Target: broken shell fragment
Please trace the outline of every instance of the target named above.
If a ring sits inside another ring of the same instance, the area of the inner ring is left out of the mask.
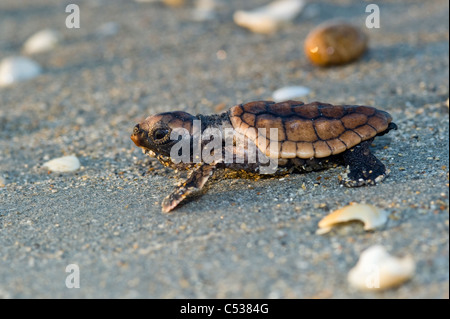
[[[51,171],[56,172],[71,172],[76,170],[80,168],[80,163],[77,157],[72,155],[53,159],[43,164],[43,168],[44,167]]]
[[[392,256],[380,245],[375,245],[362,252],[359,260],[355,267],[351,269],[348,275],[348,282],[354,287],[363,290],[382,290],[391,288],[397,286],[410,279],[413,275],[415,271],[415,263],[410,255],[400,258]]]
[[[249,11],[236,11],[233,17],[236,24],[242,27],[250,29],[252,32],[261,33],[272,33],[276,31],[281,23],[293,20],[302,10],[305,4],[303,0],[278,0],[272,2],[265,6]]]
[[[372,205],[364,204],[352,204],[354,205],[349,205],[337,210],[326,216],[318,223],[319,228],[316,232],[316,234],[324,234],[330,231],[332,227],[339,223],[346,222],[354,220],[358,220],[364,223],[364,231],[372,230],[381,226],[385,224],[388,218],[388,213]]]
[[[5,187],[6,186],[6,182],[4,178],[1,176],[0,177],[0,187]]]

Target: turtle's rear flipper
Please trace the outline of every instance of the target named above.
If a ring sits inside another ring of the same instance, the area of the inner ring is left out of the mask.
[[[357,187],[365,185],[374,185],[379,182],[380,182],[389,174],[389,170],[386,170],[384,164],[377,159],[370,151],[369,147],[373,140],[372,138],[359,144],[343,153],[343,157],[345,164],[350,170],[345,177],[341,180],[341,184],[347,187]]]
[[[162,208],[163,212],[169,212],[173,209],[190,194],[201,189],[213,173],[216,167],[215,165],[201,164],[197,167],[190,173],[190,174],[186,181],[179,184],[175,190],[168,196],[163,200],[162,204]]]

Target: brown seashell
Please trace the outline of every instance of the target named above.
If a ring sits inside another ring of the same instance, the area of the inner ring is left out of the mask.
[[[321,66],[327,66],[345,64],[353,61],[359,58],[365,51],[367,47],[368,38],[363,32],[353,25],[344,22],[330,21],[321,24],[311,31],[308,35],[305,41],[304,48],[306,54],[312,63]]]

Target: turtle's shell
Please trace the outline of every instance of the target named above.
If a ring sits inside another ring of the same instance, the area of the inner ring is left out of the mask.
[[[234,129],[254,142],[266,156],[281,158],[322,158],[341,153],[364,141],[369,139],[386,130],[392,118],[388,113],[369,106],[343,105],[334,105],[318,102],[308,104],[298,101],[289,101],[278,103],[267,101],[258,101],[232,107],[229,112],[230,119]],[[278,147],[276,152],[270,152],[270,141],[278,141]],[[270,137],[270,128],[278,128],[278,134]]]

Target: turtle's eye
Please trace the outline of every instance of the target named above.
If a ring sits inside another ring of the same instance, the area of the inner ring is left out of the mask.
[[[157,128],[159,129],[155,129],[152,136],[155,144],[163,144],[170,140],[170,132],[168,129],[162,128]]]

